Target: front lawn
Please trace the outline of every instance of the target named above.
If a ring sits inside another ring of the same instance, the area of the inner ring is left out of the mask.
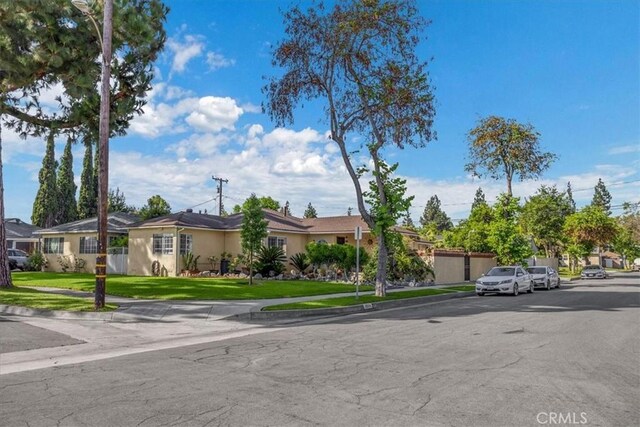
[[[254,281],[254,285],[248,286],[248,279],[206,278],[125,276],[111,274],[107,279],[106,293],[110,295],[143,299],[182,300],[235,300],[283,298],[355,292],[355,286],[343,283],[321,282],[302,280],[270,280]],[[14,286],[50,287],[93,292],[95,287],[95,276],[90,274],[72,273],[25,272],[16,272],[12,274]],[[360,286],[361,291],[374,290],[372,286]]]
[[[75,311],[94,311],[94,302],[93,298],[80,298],[38,291],[33,289],[15,287],[11,288],[0,288],[0,304],[28,307],[37,309]],[[106,304],[105,308],[100,311],[110,311],[115,310],[118,306],[114,304]]]
[[[449,288],[435,288],[406,291],[390,292],[384,297],[379,297],[372,295],[362,295],[357,299],[353,296],[323,299],[322,300],[308,301],[276,305],[264,307],[262,311],[293,310],[327,308],[351,306],[360,304],[411,298],[429,296],[441,294],[463,292],[467,290],[457,290],[453,287]],[[473,286],[471,290],[475,289]]]

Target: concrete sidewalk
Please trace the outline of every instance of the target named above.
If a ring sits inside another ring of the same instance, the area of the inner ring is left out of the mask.
[[[337,308],[306,310],[288,310],[284,312],[261,312],[262,307],[281,304],[349,296],[355,296],[355,293],[332,294],[289,298],[250,300],[143,300],[106,295],[106,302],[120,305],[117,310],[109,312],[77,312],[42,310],[16,306],[0,305],[0,315],[30,316],[63,319],[91,320],[113,322],[134,322],[143,321],[174,322],[200,320],[215,321],[226,319],[245,320],[267,320],[277,318],[296,318],[308,316],[321,316],[345,314],[379,308],[379,303],[372,307],[360,305],[349,308]],[[93,293],[63,289],[39,287],[29,287],[40,291],[78,297],[93,298]],[[437,289],[451,287],[446,285],[423,288],[415,288],[411,287],[390,289],[386,292],[400,292],[421,289]],[[421,302],[413,298],[404,300],[406,305],[412,305]],[[373,291],[360,292],[360,295],[371,295]],[[453,297],[454,293],[440,296]],[[394,301],[394,306],[398,306],[398,301]],[[435,296],[419,298],[434,298]]]

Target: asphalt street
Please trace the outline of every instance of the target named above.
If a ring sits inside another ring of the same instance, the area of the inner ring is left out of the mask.
[[[475,297],[369,313],[262,328],[260,333],[223,337],[215,341],[62,366],[0,375],[0,424],[10,426],[78,426],[237,425],[524,426],[553,425],[640,426],[640,276],[626,275],[607,280],[582,282],[557,290],[537,291],[533,295]]]

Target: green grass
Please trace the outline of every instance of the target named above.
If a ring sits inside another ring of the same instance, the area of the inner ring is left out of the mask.
[[[106,293],[110,295],[144,299],[179,300],[231,300],[266,299],[320,295],[355,292],[355,286],[342,283],[291,280],[281,281],[254,281],[254,285],[248,286],[248,279],[204,278],[123,276],[111,275],[107,279]],[[16,272],[12,274],[14,286],[52,287],[92,292],[95,287],[95,276],[88,274],[72,273],[24,272]],[[372,286],[360,286],[361,291],[373,290]]]
[[[576,278],[580,278],[580,273],[579,269],[576,273],[572,273],[567,267],[559,267],[558,269],[558,273],[560,277],[565,279]]]
[[[449,293],[455,293],[459,291],[453,288],[475,288],[470,286],[461,286],[442,289],[425,289],[406,291],[390,292],[384,297],[377,297],[373,295],[362,295],[357,299],[353,296],[317,300],[294,303],[282,304],[264,307],[263,311],[291,310],[310,309],[340,307],[351,306],[360,304],[420,297]]]
[[[94,302],[93,298],[85,298],[73,297],[49,293],[26,288],[14,287],[12,288],[0,288],[0,304],[20,306],[38,309],[74,311],[94,311]],[[114,304],[106,304],[105,308],[99,311],[110,311],[115,310],[118,306]]]
[[[453,286],[447,287],[444,289],[464,292],[470,292],[475,291],[475,285],[456,285],[458,286]]]

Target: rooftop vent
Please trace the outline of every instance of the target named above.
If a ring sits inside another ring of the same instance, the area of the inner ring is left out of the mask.
[[[193,209],[189,209],[191,208],[187,209],[186,208],[186,213],[193,213]]]

